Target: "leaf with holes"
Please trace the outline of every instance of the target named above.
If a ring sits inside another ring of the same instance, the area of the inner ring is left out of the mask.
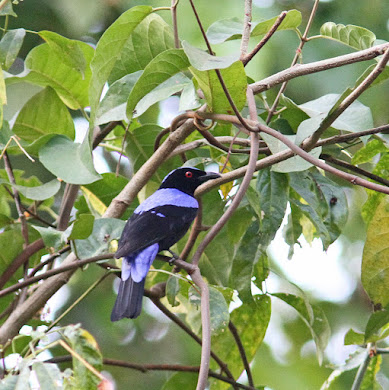
[[[389,201],[388,197],[384,197],[376,210],[367,230],[367,237],[363,252],[361,278],[363,286],[373,303],[379,307],[385,307],[389,305],[389,291],[388,287],[389,283]]]

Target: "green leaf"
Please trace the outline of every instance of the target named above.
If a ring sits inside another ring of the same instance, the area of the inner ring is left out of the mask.
[[[344,373],[354,369],[361,365],[366,358],[368,351],[360,349],[350,355],[345,364],[339,366],[334,370],[323,384],[320,390],[334,390],[338,388],[334,384],[336,379],[340,377]]]
[[[56,93],[52,88],[48,87],[43,90],[31,98],[24,106],[17,117],[13,128],[13,132],[20,137],[29,141],[34,141],[43,136],[49,134],[62,134],[74,140],[75,133],[73,120],[68,110]]]
[[[93,124],[100,98],[104,85],[107,81],[116,63],[120,57],[120,53],[134,30],[152,11],[152,6],[136,6],[123,13],[104,33],[97,45],[95,55],[91,63],[92,77],[89,88],[89,96],[91,111],[91,124]]]
[[[376,307],[386,307],[389,303],[389,289],[387,288],[389,284],[389,201],[388,197],[384,197],[377,209],[368,227],[367,233],[367,237],[363,253],[362,261],[361,278],[363,286],[372,301]]]
[[[2,385],[1,389],[4,390],[29,390],[31,389],[29,381],[30,379],[30,369],[27,363],[23,361],[20,367],[18,367],[19,371],[20,371],[18,375],[10,375],[5,379],[4,383],[0,382],[1,386]]]
[[[153,124],[147,124],[137,128],[131,132],[128,133],[125,148],[126,153],[132,164],[135,172],[147,161],[154,152],[154,145],[156,136],[160,133],[162,129],[160,126]],[[159,184],[169,172],[177,166],[177,160],[173,159],[169,159],[166,163],[162,164],[156,173],[154,178]]]
[[[214,22],[208,29],[206,34],[208,39],[211,44],[216,44],[224,42],[228,40],[240,39],[242,36],[243,27],[243,23],[240,19],[235,17],[230,19],[225,19]]]
[[[238,54],[221,57],[216,56],[208,53],[191,45],[187,41],[183,41],[182,44],[184,50],[189,60],[191,65],[198,70],[205,71],[215,69],[224,69],[229,67],[235,62],[239,60],[239,56]]]
[[[42,164],[52,173],[66,182],[73,184],[88,184],[100,179],[102,177],[94,171],[92,156],[84,151],[83,144],[75,143],[68,138],[62,135],[57,135],[49,140],[39,151],[39,157]]]
[[[157,55],[166,50],[174,48],[174,39],[171,27],[155,12],[146,16],[136,27],[129,36],[127,40],[117,56],[115,64],[109,77],[109,82],[117,80],[128,74],[144,69]]]
[[[371,358],[371,359],[364,375],[362,383],[360,387],[360,390],[382,390],[381,386],[378,382],[376,376],[380,369],[382,361],[382,355],[376,355]]]
[[[8,230],[0,233],[0,274],[4,274],[3,273],[16,257],[18,255],[23,251],[23,246],[24,240],[21,234],[16,232],[13,230]],[[18,283],[18,279],[23,276],[23,270],[19,269],[10,279],[8,283],[13,284]],[[9,244],[12,243],[12,245]]]
[[[17,14],[13,11],[12,2],[8,1],[9,2],[6,2],[4,6],[1,8],[0,13],[1,16],[9,15],[12,16],[17,17]]]
[[[343,189],[326,177],[322,175],[316,170],[309,171],[311,172],[290,173],[290,185],[304,201],[297,199],[293,196],[290,201],[301,210],[305,216],[312,221],[316,229],[316,237],[319,236],[322,241],[325,251],[330,244],[338,238],[348,218],[348,207],[346,198]]]
[[[86,189],[90,192],[101,202],[107,207],[111,202],[123,189],[128,182],[128,179],[123,176],[119,175],[118,176],[114,173],[108,172],[110,173],[102,173],[102,179],[97,182],[92,183],[81,187],[82,190]]]
[[[86,66],[86,60],[83,52],[79,44],[79,41],[69,39],[62,36],[54,32],[50,31],[40,31],[38,34],[46,41],[49,46],[66,65],[80,73],[84,77]]]
[[[213,335],[216,335],[224,331],[228,324],[230,316],[227,303],[222,293],[215,288],[209,285],[209,305],[210,309],[211,329]],[[201,302],[200,296],[194,287],[190,287],[189,292],[189,301],[198,308],[200,308]]]
[[[258,222],[252,223],[243,236],[241,240],[238,248],[234,255],[232,267],[230,274],[229,286],[238,291],[239,297],[244,303],[252,301],[251,287],[253,270],[255,265],[258,261],[262,253],[261,249],[262,249],[258,239],[259,226]]]
[[[0,42],[0,62],[1,66],[4,70],[8,70],[14,62],[19,52],[23,42],[26,32],[23,28],[18,28],[20,29],[11,30],[7,32],[2,38]]]
[[[126,113],[128,118],[131,118],[137,112],[133,112],[136,106],[141,99],[158,86],[176,74],[188,68],[189,62],[186,55],[182,49],[171,49],[163,52],[156,56],[145,68],[143,73],[134,86],[128,98]]]
[[[365,333],[365,343],[372,342],[376,342],[388,336],[389,320],[389,311],[385,310],[381,310],[383,311],[378,311],[373,313],[370,317],[366,326]],[[381,334],[378,332],[382,329],[380,328],[384,328]]]
[[[231,40],[240,39],[242,36],[243,22],[237,18],[233,18],[231,19],[226,19],[217,21],[210,26],[207,31],[207,36],[211,44],[216,44]],[[302,18],[301,12],[294,10],[290,10],[281,24],[278,28],[277,31],[292,29],[296,29],[301,24]],[[252,29],[251,36],[253,37],[266,34],[274,24],[278,17],[279,16],[260,22],[252,22]]]
[[[47,227],[35,226],[31,226],[36,230],[38,231],[42,238],[46,247],[53,248],[57,250],[61,248],[66,244],[67,240],[67,235],[63,232],[51,227]]]
[[[279,163],[273,165],[272,168],[273,171],[281,173],[296,172],[304,171],[310,168],[313,165],[299,156],[295,156]],[[262,133],[261,135],[264,140],[273,154],[274,154],[288,150],[290,150],[288,146],[287,146],[281,141],[268,134]],[[317,147],[308,153],[315,158],[319,158],[321,151],[321,147]],[[300,145],[300,140],[294,135],[283,135],[289,139],[297,145]]]
[[[86,239],[92,234],[95,217],[90,214],[80,214],[77,218],[73,223],[67,230],[66,232],[69,233],[68,240],[81,239]]]
[[[265,246],[267,246],[274,237],[281,224],[285,214],[288,201],[288,195],[289,189],[288,176],[285,174],[274,172],[267,168],[258,172],[256,188],[259,195],[259,199],[261,211],[261,225],[260,230],[262,235],[266,236],[266,240],[263,240]]]
[[[333,22],[328,22],[321,26],[320,31],[321,36],[325,38],[329,38],[349,46],[357,50],[361,50],[372,47],[376,38],[375,34],[369,30],[359,26],[349,25],[337,24]]]
[[[248,363],[252,362],[257,351],[264,339],[269,322],[271,313],[271,301],[269,296],[265,295],[255,295],[252,303],[244,304],[232,311],[230,318],[237,330],[246,353]],[[234,377],[239,377],[244,369],[241,358],[241,356],[231,332],[224,332],[212,337],[212,350],[224,361],[228,362],[228,366]],[[218,388],[215,380],[210,379],[211,383],[210,388]]]
[[[52,197],[59,191],[60,187],[60,182],[56,179],[39,186],[33,186],[31,187],[19,185],[14,185],[5,180],[0,179],[0,184],[6,184],[12,186],[22,193],[26,198],[34,200],[44,200]]]
[[[189,82],[183,89],[180,98],[179,107],[179,111],[183,111],[195,109],[200,107],[201,105],[200,101],[197,95],[196,90],[192,81]]]
[[[203,91],[209,110],[216,113],[227,113],[232,114],[234,113],[225,95],[216,73],[214,70],[206,71],[200,71],[191,67],[190,70],[194,76],[198,84],[199,88]],[[247,79],[242,62],[241,61],[237,61],[227,68],[220,70],[222,76],[228,90],[238,110],[241,110],[244,106],[246,102]]]
[[[135,108],[136,115],[135,113],[133,117],[138,117],[143,114],[146,110],[154,104],[162,100],[166,99],[176,93],[182,90],[186,86],[190,83],[189,79],[181,73],[178,73],[170,78],[159,85],[140,100]]]
[[[56,390],[56,389],[61,390],[62,388],[62,376],[60,371],[57,365],[55,364],[39,362],[34,362],[32,366],[32,370],[36,375],[41,390],[47,390],[51,389]]]
[[[322,363],[324,351],[328,343],[330,336],[330,329],[328,321],[322,309],[317,306],[311,305],[304,299],[292,294],[276,293],[271,295],[282,300],[295,309],[309,329],[315,342],[316,346],[317,357],[320,365]]]
[[[286,16],[280,25],[277,29],[277,31],[287,30],[292,29],[292,30],[296,29],[301,24],[302,20],[302,15],[300,11],[294,9],[288,11]],[[266,34],[271,28],[277,20],[278,16],[273,18],[272,18],[263,22],[258,23],[253,29],[250,36],[258,36]]]
[[[118,219],[108,218],[101,218],[95,220],[92,233],[86,240],[74,240],[78,255],[81,259],[95,256],[109,252],[109,245],[110,241],[116,239],[117,241],[120,237],[123,229],[126,222]]]
[[[127,100],[133,87],[143,72],[142,71],[138,71],[131,74],[126,75],[113,83],[100,103],[96,116],[96,125],[107,123],[111,121],[119,121],[127,119],[126,112]]]
[[[191,389],[196,389],[198,375],[194,375],[186,372],[180,372],[173,374],[164,384],[161,390],[174,390]]]
[[[70,325],[65,328],[64,334],[72,349],[77,353],[98,371],[102,371],[102,356],[96,341],[89,332],[74,325]],[[96,389],[100,381],[100,379],[86,367],[84,363],[75,357],[73,357],[73,371],[72,382],[73,388],[89,390]]]
[[[372,139],[354,154],[351,161],[353,165],[363,164],[369,162],[379,153],[388,153],[389,149],[384,143],[384,142],[378,139]]]
[[[374,125],[370,108],[355,100],[330,126],[338,130],[343,130],[351,132],[356,132],[366,130],[374,127]],[[319,118],[324,119],[337,103],[341,95],[337,94],[327,94],[319,98],[300,105],[299,106],[304,112],[312,118],[318,116]]]
[[[344,338],[344,345],[363,345],[365,342],[365,335],[362,333],[357,332],[352,329],[350,329],[346,334]]]
[[[299,243],[298,240],[301,235],[303,231],[300,221],[303,216],[302,212],[300,210],[294,203],[290,202],[291,211],[288,217],[287,223],[284,227],[283,232],[283,236],[286,242],[289,246],[288,258],[289,260],[293,257],[294,251],[294,245]]]
[[[177,295],[180,291],[179,280],[178,278],[172,275],[171,275],[168,280],[166,284],[165,293],[166,291],[166,296],[170,305],[174,307],[179,305],[179,303],[176,299]]]
[[[9,81],[16,82],[25,81],[45,87],[49,86],[53,88],[68,107],[75,110],[89,106],[88,92],[88,88],[91,77],[91,71],[89,65],[94,53],[93,48],[84,42],[78,41],[73,41],[78,48],[82,52],[86,62],[86,67],[83,75],[78,71],[68,65],[58,55],[57,51],[50,47],[48,43],[40,45],[31,50],[27,56],[25,61],[26,67],[31,70],[25,77],[14,77]]]

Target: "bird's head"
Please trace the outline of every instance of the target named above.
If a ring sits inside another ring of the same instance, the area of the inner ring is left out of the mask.
[[[163,180],[160,189],[165,188],[174,188],[193,196],[195,191],[198,186],[205,182],[209,180],[214,179],[221,177],[219,174],[211,172],[207,172],[194,168],[186,167],[182,167],[171,171]]]

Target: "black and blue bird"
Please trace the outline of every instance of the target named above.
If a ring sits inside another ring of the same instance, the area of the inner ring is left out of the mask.
[[[137,318],[141,312],[145,281],[146,276],[152,263],[160,251],[167,250],[184,236],[196,216],[198,209],[198,203],[193,194],[199,185],[209,180],[221,177],[216,173],[208,173],[198,169],[181,167],[170,172],[163,180],[159,189],[136,208],[132,216],[128,219],[121,236],[115,258],[123,258],[122,265],[121,280],[118,295],[111,316],[111,321],[117,321],[123,318]]]

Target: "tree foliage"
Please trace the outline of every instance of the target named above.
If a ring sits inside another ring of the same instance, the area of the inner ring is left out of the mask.
[[[279,304],[291,315],[282,325],[296,348],[312,340],[317,360],[307,359],[301,375],[308,384],[320,380],[323,389],[378,389],[389,382],[385,359],[389,322],[389,202],[387,117],[360,99],[385,84],[389,76],[389,44],[367,28],[324,21],[315,36],[311,32],[313,22],[322,18],[319,1],[315,1],[312,9],[287,9],[260,19],[250,0],[238,4],[241,17],[213,19],[205,32],[202,13],[189,1],[194,13],[181,0],[160,8],[142,4],[125,8],[97,34],[82,38],[45,28],[31,32],[21,19],[8,24],[25,4],[0,3],[5,28],[0,43],[0,142],[2,165],[0,171],[0,342],[3,362],[1,384],[4,388],[79,389],[110,388],[113,379],[107,376],[108,367],[126,367],[115,378],[118,384],[140,383],[130,369],[140,372],[147,388],[179,389],[186,388],[239,389],[288,388],[264,377],[258,363],[269,354],[264,339],[273,326],[270,320]],[[113,261],[116,242],[131,211],[156,189],[167,172],[182,164],[221,171],[222,178],[202,185],[195,195],[201,200],[200,212],[190,232],[172,249],[180,255],[173,269],[162,254],[147,277],[145,296],[169,319],[169,324],[147,304],[141,318],[112,325],[108,323],[120,264]],[[289,259],[301,242],[320,242],[325,251],[355,228],[359,241],[364,238],[358,225],[365,224],[367,231],[359,274],[365,293],[365,322],[360,330],[350,329],[352,313],[345,311],[343,324],[348,325],[343,344],[359,346],[344,364],[324,369],[329,357],[324,354],[331,338],[332,309],[341,315],[343,308],[317,301],[291,282],[273,289],[266,286],[273,276],[282,273],[273,262],[269,249],[280,231],[289,247]],[[295,89],[285,89],[290,81],[336,69],[346,72],[350,64],[357,64],[359,73],[343,90],[320,90],[301,101]],[[264,77],[251,65],[263,57],[266,49],[273,57],[296,54],[289,67]],[[40,311],[65,283],[71,298],[51,319]],[[331,41],[338,52],[323,59],[317,55],[307,61],[304,53]],[[180,23],[201,28],[202,34],[197,41],[180,34]],[[166,102],[176,101],[180,109],[164,129]],[[289,44],[278,50],[270,44],[280,36],[297,39],[295,46]],[[271,357],[266,360],[270,372],[281,365]],[[307,371],[310,364],[320,373],[312,382]],[[175,372],[169,376],[151,377],[152,370]],[[109,172],[98,173],[97,162],[106,162]],[[127,355],[115,354],[124,347]],[[174,328],[184,330],[176,336]]]

